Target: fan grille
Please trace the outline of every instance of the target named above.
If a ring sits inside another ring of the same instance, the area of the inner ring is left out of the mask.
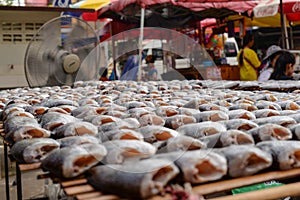
[[[88,23],[78,18],[70,16],[60,16],[49,21],[40,28],[29,43],[26,50],[24,68],[25,66],[25,73],[27,81],[30,87],[71,85],[76,81],[87,81],[96,79],[100,61],[99,49],[99,40],[95,31]],[[63,61],[68,57],[75,58],[75,55],[79,58],[79,69],[74,72],[64,69],[66,63],[71,64],[75,64]],[[74,55],[74,56],[67,56],[69,55]]]

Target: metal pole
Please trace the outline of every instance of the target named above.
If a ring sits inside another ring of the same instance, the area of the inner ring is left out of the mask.
[[[137,80],[140,81],[141,81],[142,73],[142,53],[143,49],[142,45],[144,32],[144,23],[145,9],[143,6],[141,9],[141,13],[140,30],[139,47],[138,46],[139,50],[139,63],[138,76]]]
[[[289,25],[290,27],[289,32],[291,44],[291,49],[294,49],[294,43],[293,40],[294,42],[293,33],[293,27],[290,22]]]
[[[282,44],[282,48],[286,49],[284,48],[286,48],[285,31],[286,27],[284,26],[286,26],[284,18],[283,9],[283,5],[282,0],[280,0],[280,12],[281,28],[281,35],[282,39],[281,37]]]
[[[9,177],[8,162],[7,143],[6,145],[4,141],[4,162],[5,174],[5,178],[6,194],[6,200],[10,200],[10,196],[9,183]]]
[[[19,165],[16,161],[16,176],[17,192],[17,198],[18,200],[22,200],[22,185],[21,172],[19,166]]]
[[[284,37],[285,41],[286,49],[290,49],[289,40],[287,29],[286,20],[285,13],[284,16]]]
[[[116,59],[115,61],[116,54],[115,56],[116,53],[115,50],[115,43],[113,33],[112,23],[113,23],[111,20],[110,25],[110,31],[111,37],[112,41],[111,39],[112,45],[112,54],[113,62],[113,66],[114,80],[117,80],[116,63]]]

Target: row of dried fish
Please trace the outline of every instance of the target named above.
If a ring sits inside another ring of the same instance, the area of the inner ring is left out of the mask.
[[[89,170],[87,176],[89,183],[102,192],[116,194],[122,196],[133,198],[146,198],[160,193],[164,193],[164,189],[167,184],[175,180],[177,183],[188,182],[193,184],[197,184],[209,181],[218,180],[225,176],[236,177],[250,175],[254,174],[260,171],[265,170],[273,166],[283,170],[299,167],[299,141],[267,141],[256,144],[258,146],[236,145],[215,150],[199,150],[182,152],[178,151],[170,153],[157,154],[150,158],[138,161],[128,161],[121,165],[113,165],[111,164],[95,166]]]
[[[235,130],[244,131],[256,141],[275,139],[300,139],[299,126],[300,114],[294,114],[287,116],[272,116],[260,118],[244,119],[244,113],[241,117],[231,119],[228,117],[222,118],[218,113],[223,111],[205,111],[192,115],[177,114],[169,117],[161,117],[153,113],[146,112],[142,115],[135,113],[135,117],[121,118],[105,114],[95,114],[87,115],[81,119],[75,116],[86,114],[86,111],[75,113],[84,107],[73,110],[69,113],[61,113],[60,110],[49,110],[41,115],[38,121],[32,114],[24,110],[17,103],[13,106],[9,106],[7,110],[5,108],[4,113],[8,110],[12,111],[6,116],[5,114],[4,127],[6,133],[5,138],[7,142],[13,143],[27,138],[46,137],[50,137],[56,139],[72,136],[87,134],[96,136],[103,141],[122,138],[127,138],[143,140],[152,143],[158,141],[162,141],[180,135],[185,135],[197,139],[214,134],[221,133],[231,130]],[[132,114],[134,110],[140,111],[146,107],[137,109],[138,108],[129,109],[128,113]],[[95,109],[99,109],[99,107],[88,106],[87,113]],[[202,115],[202,120],[197,120]],[[254,116],[253,112],[248,112]],[[227,116],[225,112],[222,116]],[[123,129],[129,129],[124,131]]]
[[[95,95],[103,95],[108,94],[114,98],[120,96],[121,93],[126,93],[121,95],[121,96],[129,98],[139,98],[139,95],[144,94],[144,97],[148,96],[150,98],[164,98],[164,100],[170,97],[185,97],[181,100],[187,101],[185,100],[198,97],[208,100],[221,100],[230,97],[234,97],[232,100],[234,101],[244,96],[249,96],[255,100],[259,100],[261,98],[265,98],[277,96],[279,97],[290,96],[296,97],[296,95],[286,95],[286,93],[274,92],[270,95],[269,90],[255,91],[239,91],[227,89],[226,85],[232,82],[204,81],[181,81],[159,82],[124,82],[119,81],[109,82],[109,83],[93,81],[94,82],[74,85],[77,87],[71,88],[67,86],[59,87],[25,88],[20,88],[0,91],[1,101],[13,100],[15,98],[27,100],[34,104],[50,98],[58,98],[63,97],[66,99],[72,99],[80,104],[85,103],[82,97],[93,97]],[[275,87],[278,86],[277,82],[275,83],[267,83]],[[288,85],[286,81],[281,84],[284,86]],[[292,93],[297,95],[297,90]],[[247,84],[247,82],[242,82],[243,84]],[[293,84],[297,84],[297,82],[293,82]],[[159,95],[164,93],[164,96]]]
[[[164,147],[169,151],[185,150],[202,149],[206,146],[210,146],[215,147],[219,145],[224,146],[232,144],[246,144],[253,143],[253,140],[250,135],[238,130],[233,129],[226,132],[226,126],[221,123],[215,122],[202,122],[181,126],[178,131],[159,126],[154,126],[150,125],[139,128],[135,131],[128,129],[118,129],[101,133],[107,137],[106,141],[109,140],[110,136],[119,134],[123,136],[115,139],[143,139],[149,143],[141,142],[142,147],[138,148],[137,147],[140,142],[132,140],[129,141],[125,144],[117,140],[106,142],[105,146],[109,151],[109,159],[106,159],[106,163],[111,164],[122,164],[126,157],[126,153],[118,151],[125,146],[127,150],[131,148],[136,147],[133,152],[144,155],[153,155],[156,151],[153,146],[148,145],[147,149],[145,144],[151,143],[157,146],[154,142],[158,142],[160,151],[165,152]],[[43,151],[36,151],[37,145],[28,145],[30,140],[26,139],[16,143],[12,148],[12,152],[16,152],[16,159],[21,151],[14,151],[15,148],[20,148],[29,147],[34,148],[30,151],[24,151],[23,154],[29,153],[35,160],[43,157],[46,150],[52,150],[53,148],[46,143],[47,146],[42,146]],[[259,130],[275,130],[274,132],[279,134],[277,138],[273,135],[275,139],[291,139],[291,133],[282,126],[273,124],[266,124],[261,126],[255,125],[250,131],[259,136]],[[73,126],[69,131],[73,136],[77,137],[78,140],[72,137],[68,137],[68,135],[64,138],[59,140],[65,147],[68,142],[72,144],[71,140],[76,141],[75,144],[80,144],[78,135],[97,135],[97,131],[90,131],[82,126],[80,128],[82,132],[75,130],[80,126]],[[80,125],[81,123],[88,124],[77,120],[63,125],[63,120],[59,120],[59,115],[64,116],[62,119],[66,118],[65,114],[53,112],[44,114],[56,114],[50,119],[55,119],[54,123],[60,122],[60,125],[53,130],[57,133],[59,129],[67,130],[62,127],[70,127],[70,125]],[[251,127],[254,123],[250,121],[242,119],[240,120],[235,120],[237,125],[247,126],[247,128]],[[100,143],[100,140],[86,137],[79,138],[88,138],[82,142],[86,143],[89,139],[94,142]],[[25,119],[23,118],[33,119],[32,118],[25,116],[16,116],[11,119]],[[262,131],[262,136],[269,137],[267,140],[271,138],[271,134],[266,134],[266,131]],[[129,137],[135,132],[140,134],[140,138]],[[239,122],[247,121],[252,123],[244,125]],[[42,155],[31,153],[33,152],[40,152]],[[163,140],[166,144],[161,144]],[[235,126],[233,122],[231,126]],[[26,161],[23,159],[19,161]],[[53,126],[49,126],[48,129]],[[200,139],[199,141],[194,139]],[[224,122],[229,122],[229,120]]]
[[[270,168],[275,169],[285,170],[299,167],[300,163],[300,141],[268,141],[260,142],[255,145],[233,145],[226,147],[215,149],[209,149],[182,151],[155,154],[156,149],[148,143],[135,140],[114,140],[102,144],[90,143],[83,144],[61,148],[52,149],[41,161],[43,170],[51,172],[54,176],[62,178],[74,178],[80,175],[85,174],[91,185],[103,192],[112,193],[122,196],[136,197],[140,197],[144,198],[164,192],[164,188],[168,183],[173,182],[180,183],[187,182],[195,184],[218,180],[226,176],[233,177],[237,177],[251,175]],[[28,139],[18,142],[12,147],[12,151],[17,151],[22,143],[38,140],[46,142],[47,138],[41,138],[37,139]]]
[[[160,193],[169,181],[186,182],[196,184],[220,179],[226,176],[235,177],[253,174],[271,167],[283,170],[299,167],[299,143],[300,101],[297,90],[292,93],[284,93],[265,91],[237,91],[222,87],[223,82],[177,81],[165,82],[116,82],[76,82],[73,88],[67,87],[22,88],[0,91],[1,117],[4,122],[5,140],[11,144],[11,153],[17,161],[23,163],[42,162],[42,168],[61,178],[73,178],[82,174],[87,175],[89,181],[94,187],[102,191],[121,195],[125,193],[144,198]],[[128,179],[137,181],[128,182]]]

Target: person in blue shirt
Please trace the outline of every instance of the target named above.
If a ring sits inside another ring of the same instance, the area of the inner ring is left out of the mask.
[[[137,76],[139,64],[139,56],[137,55],[132,55],[128,57],[124,65],[124,68],[121,74],[120,80],[137,80]]]
[[[134,80],[136,81],[138,77],[137,78],[139,67],[139,57],[138,52],[137,50],[136,54],[132,55],[129,56],[126,61],[124,65],[124,68],[121,74],[120,80]],[[142,61],[145,57],[145,56],[143,52],[142,53]]]

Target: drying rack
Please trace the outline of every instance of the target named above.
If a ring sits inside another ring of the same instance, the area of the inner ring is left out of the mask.
[[[246,199],[251,200],[264,199],[268,196],[268,199],[276,199],[284,197],[293,196],[300,196],[300,182],[294,182],[270,188],[244,193],[232,195],[225,195],[214,197],[208,197],[213,194],[231,191],[232,189],[268,181],[277,180],[275,181],[290,179],[300,177],[300,168],[296,168],[298,169],[294,169],[283,171],[274,171],[262,173],[254,175],[236,178],[197,185],[192,187],[192,193],[204,196],[208,200],[235,200]],[[73,180],[63,181],[60,182],[61,187],[64,191],[67,196],[75,197],[75,199],[80,200],[111,200],[122,199],[116,195],[104,194],[100,191],[96,191],[88,182],[86,178],[78,178]],[[166,194],[162,196],[155,196],[150,198],[149,200],[169,200],[173,198],[170,194]],[[45,177],[49,177],[46,173]]]
[[[268,199],[276,199],[289,196],[300,196],[300,182],[296,181],[280,186],[233,195],[224,195],[210,198],[209,195],[231,191],[232,189],[273,180],[277,181],[293,179],[300,177],[300,168],[283,171],[273,171],[256,174],[254,175],[217,181],[193,186],[191,192],[194,194],[198,194],[203,196],[207,199],[214,200],[233,200],[246,199],[251,200],[262,199],[268,197]],[[53,182],[58,182],[67,196],[72,196],[79,200],[109,200],[122,199],[115,195],[107,194],[97,191],[88,183],[86,178],[82,177],[73,180],[63,181],[56,180]],[[17,200],[22,200],[22,186],[21,173],[25,171],[40,169],[41,163],[27,164],[20,164],[16,162],[16,174],[17,196]],[[9,188],[8,153],[8,145],[4,140],[4,159],[5,177],[6,199],[10,200]],[[152,197],[151,200],[168,200],[173,197],[169,194],[164,194],[166,195]],[[51,178],[51,174],[47,173],[38,175],[37,179],[46,178]],[[4,136],[3,124],[0,120],[0,136]]]
[[[4,122],[0,121],[0,135],[3,139],[4,155],[4,162],[5,180],[5,185],[6,199],[9,200],[10,200],[10,196],[9,181],[9,169],[8,164],[9,166],[8,159],[9,159],[8,152],[8,148],[9,144],[4,140],[5,133],[3,127],[3,123]],[[17,198],[18,200],[22,200],[22,188],[21,171],[20,166],[16,161],[16,178],[17,194]]]

